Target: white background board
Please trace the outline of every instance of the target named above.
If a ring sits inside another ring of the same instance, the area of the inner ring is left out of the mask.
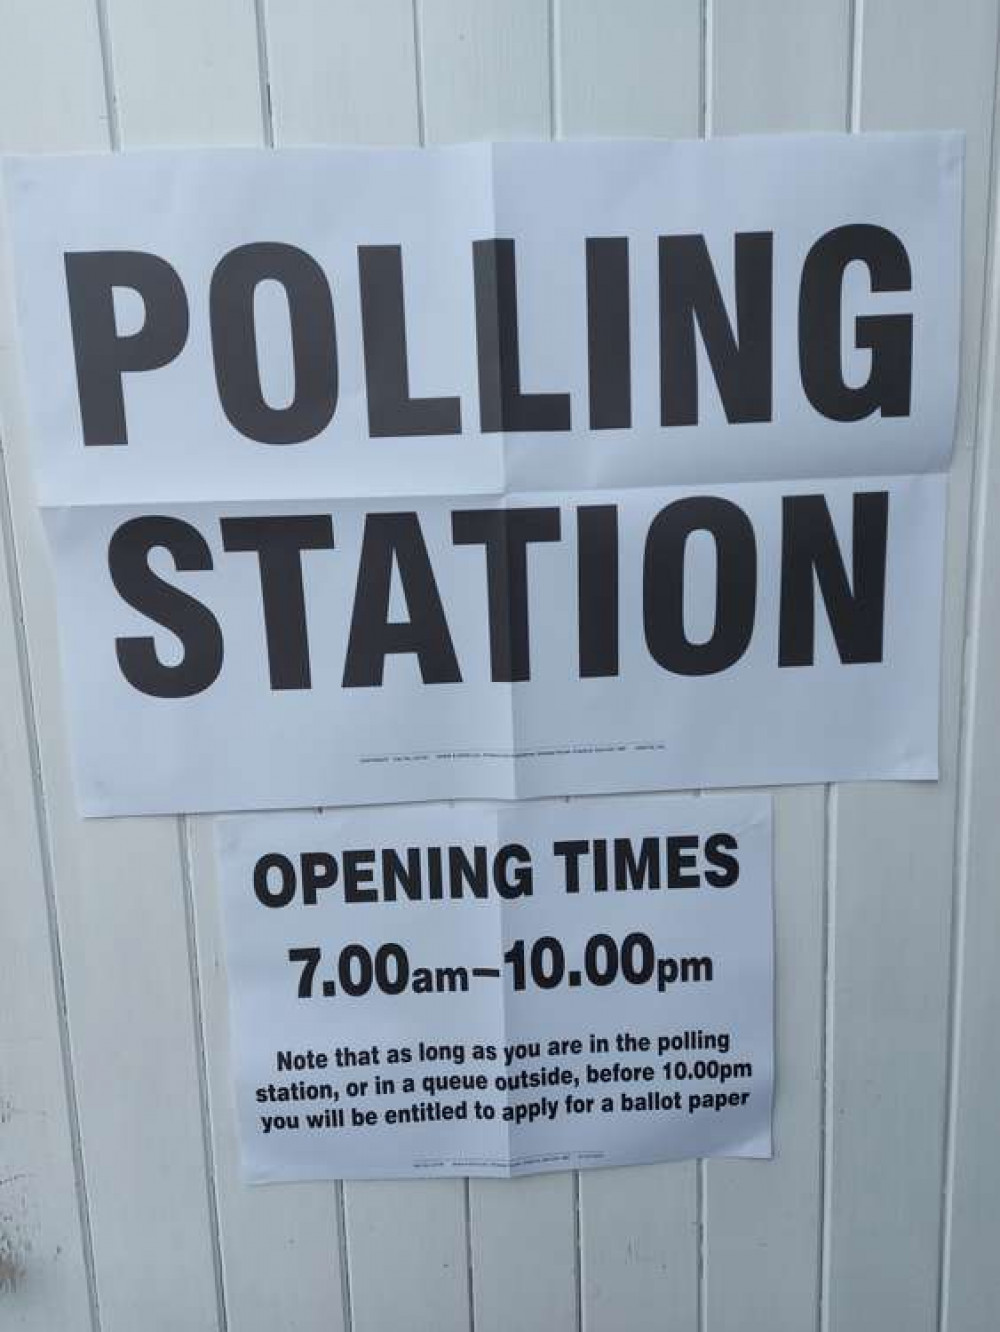
[[[0,1323],[32,1332],[216,1332],[504,1328],[734,1332],[745,1328],[981,1332],[1000,1318],[994,1268],[1000,1243],[1000,1094],[995,1055],[1000,983],[994,961],[1000,924],[998,883],[1000,597],[995,578],[1000,507],[994,463],[998,293],[995,276],[993,156],[998,4],[990,0],[432,0],[93,0],[0,0],[0,147],[13,152],[195,143],[413,142],[559,134],[726,134],[761,130],[958,128],[967,132],[962,396],[950,499],[940,785],[793,789],[777,796],[777,1161],[671,1165],[528,1180],[243,1187],[238,1181],[225,1054],[225,1000],[208,823],[159,819],[83,824],[73,797],[56,649],[53,587],[34,500],[8,303],[0,326],[5,594],[0,600],[0,745],[4,847],[0,1029]]]
[[[216,827],[230,1001],[233,1082],[245,1178],[249,1181],[512,1176],[706,1157],[770,1157],[773,1090],[773,998],[772,825],[770,800],[759,796],[642,797],[421,805],[226,817]]]

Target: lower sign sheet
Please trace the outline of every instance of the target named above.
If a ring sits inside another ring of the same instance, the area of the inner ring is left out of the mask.
[[[218,821],[237,1104],[246,1177],[252,1181],[450,1175],[502,1175],[711,1156],[770,1157],[773,1072],[773,942],[770,797],[754,795],[616,798],[498,804],[469,803],[230,817]]]

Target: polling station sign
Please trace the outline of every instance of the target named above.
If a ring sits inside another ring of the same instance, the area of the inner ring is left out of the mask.
[[[959,329],[961,140],[952,134],[460,146],[425,150],[198,151],[5,160],[4,175],[39,495],[53,552],[81,807],[90,815],[634,791],[676,787],[935,776],[945,477],[953,444]]]
[[[773,1077],[773,1012],[770,797],[755,795],[486,803],[404,806],[222,818],[216,827],[230,996],[236,1104],[245,1174],[250,1181],[450,1175],[509,1175],[709,1156],[770,1157]]]

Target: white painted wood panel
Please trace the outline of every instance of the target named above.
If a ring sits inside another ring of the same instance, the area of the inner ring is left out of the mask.
[[[64,1073],[64,1060],[69,1060],[68,1033],[62,1020],[61,960],[52,945],[50,914],[54,909],[37,811],[32,740],[25,722],[32,722],[19,604],[12,606],[10,592],[18,596],[6,495],[0,487],[3,541],[0,553],[0,839],[3,849],[3,885],[0,891],[0,938],[3,942],[3,963],[0,967],[0,1321],[6,1305],[14,1310],[8,1326],[24,1332],[48,1332],[55,1327],[77,1332],[91,1329],[91,1303],[86,1203],[74,1108]]]
[[[470,1182],[470,1236],[474,1326],[478,1332],[504,1332],[511,1328],[543,1328],[550,1332],[566,1332],[579,1326],[576,1195],[577,1180],[572,1172],[524,1178],[516,1181],[480,1180]]]
[[[776,1084],[774,1118],[775,1160],[769,1163],[711,1161],[705,1166],[705,1239],[704,1312],[708,1332],[741,1332],[745,1327],[766,1326],[773,1332],[793,1332],[812,1323],[819,1297],[823,1118],[824,980],[826,940],[826,791],[818,786],[775,793]],[[708,36],[712,67],[710,121],[713,134],[772,131],[841,130],[848,127],[852,47],[850,5],[844,0],[827,0],[805,7],[769,2],[751,6],[716,0]]]
[[[423,77],[423,113],[427,142],[441,142],[487,138],[547,137],[551,122],[551,14],[546,0],[417,0],[419,59]]]
[[[344,1186],[352,1327],[357,1332],[380,1332],[403,1327],[414,1332],[443,1332],[470,1326],[471,1293],[467,1219],[464,1203],[466,1197],[461,1182],[443,1179],[406,1183],[377,1180]]]
[[[256,143],[260,139],[262,116],[260,85],[257,76],[257,33],[254,0],[173,0],[155,5],[141,0],[102,0],[106,7],[106,56],[112,104],[119,108],[123,145],[130,147],[223,143]]]
[[[5,393],[6,444],[39,742],[75,1082],[102,1329],[124,1331],[139,1325],[166,1332],[183,1318],[197,1332],[216,1328],[216,1295],[204,1155],[187,936],[175,821],[82,822],[76,813],[60,692],[53,590],[28,467],[25,424],[11,392]],[[4,386],[10,391],[14,377],[4,373]]]
[[[107,117],[97,6],[76,0],[4,0],[0,6],[0,84],[0,143],[5,152],[52,152],[103,148],[107,142]],[[13,330],[8,316],[5,320],[5,342],[12,340]]]
[[[233,1102],[228,1027],[228,999],[211,818],[189,819],[185,835],[189,850],[206,1065],[211,1132],[214,1201],[217,1213],[225,1308],[229,1328],[245,1332],[344,1332],[347,1327],[347,1294],[342,1272],[343,1237],[339,1190],[334,1184],[319,1183],[249,1187],[242,1182]]]
[[[997,1256],[1000,1250],[1000,1154],[997,1150],[997,1130],[1000,1123],[1000,1080],[997,1070],[1000,969],[996,964],[1000,934],[1000,817],[1000,767],[996,743],[1000,732],[1000,548],[1000,473],[997,466],[998,430],[998,343],[1000,295],[995,221],[991,237],[988,326],[989,340],[984,360],[973,550],[969,592],[969,642],[962,732],[964,760],[959,773],[961,843],[958,859],[959,889],[956,910],[952,1017],[951,1116],[948,1124],[943,1251],[942,1329],[951,1332],[979,1332],[1000,1326],[1000,1284],[997,1280]],[[996,149],[994,142],[991,202],[997,208]]]
[[[1000,1225],[997,939],[1000,935],[998,879],[1000,602],[995,585],[1000,497],[995,465],[998,285],[986,276],[999,0],[364,0],[0,0],[0,147],[30,150],[199,143],[408,142],[567,135],[734,133],[808,128],[959,127],[968,133],[963,387],[949,517],[941,784],[786,790],[777,803],[777,1160],[691,1164],[497,1181],[246,1187],[240,1182],[229,1087],[227,1010],[209,819],[79,821],[69,773],[51,580],[34,504],[9,305],[0,305],[0,421],[11,500],[11,602],[0,548],[0,819],[8,854],[0,911],[0,1097],[38,1112],[0,1120],[0,1176],[30,1174],[23,1192],[0,1183],[0,1234],[22,1225],[34,1245],[16,1288],[4,1291],[0,1237],[0,1323],[32,1332],[265,1332],[504,1329],[730,1332],[749,1328],[982,1332],[1000,1325],[995,1263]],[[980,330],[987,315],[993,341],[980,378]]]
[[[752,133],[845,129],[850,87],[851,23],[852,6],[848,0],[815,0],[802,4],[789,4],[787,0],[714,0],[709,34],[712,62],[713,109],[712,128],[715,133]]]
[[[174,822],[83,823],[76,812],[61,699],[53,592],[28,463],[28,440],[11,357],[3,365],[5,442],[39,747],[45,823],[52,861],[55,899],[86,1185],[85,1203],[92,1233],[97,1307],[104,1332],[141,1326],[157,1332],[182,1325],[199,1332],[217,1328],[217,1303],[206,1189],[187,939]],[[22,123],[24,147],[41,148],[99,147],[110,140],[97,10],[81,0],[39,5],[29,20],[22,14],[5,15],[16,77],[0,86],[0,117],[9,143]],[[36,134],[35,109],[44,97],[44,142]]]
[[[345,1325],[345,1297],[341,1277],[341,1213],[336,1188],[325,1184],[248,1189],[241,1180],[230,1091],[227,999],[210,820],[176,820],[176,849],[190,933],[198,942],[190,961],[201,1017],[195,1043],[204,1093],[206,1167],[211,1229],[217,1253],[221,1318],[242,1332],[264,1332],[277,1326],[290,1332],[339,1332]],[[152,0],[133,0],[109,11],[109,43],[115,57],[112,67],[121,147],[163,146],[178,142],[263,144],[270,133],[263,58],[253,3],[200,5],[196,22],[183,6],[165,8]],[[174,69],[185,71],[176,97],[164,97],[161,82]],[[199,42],[198,54],[187,51],[193,36]]]
[[[303,0],[268,0],[266,11],[266,43],[275,141],[281,144],[316,143],[407,144],[419,141],[414,7],[411,0]]]
[[[637,1332],[691,1332],[699,1325],[701,1226],[698,1168],[693,1162],[581,1173],[579,1184],[581,1323],[586,1332],[615,1332],[625,1326]],[[625,134],[694,137],[702,127],[704,81],[701,7],[682,0],[665,6],[631,2],[618,6],[563,0],[555,13],[555,34],[559,58],[555,92],[556,126],[563,135],[580,137]]]
[[[795,1332],[811,1323],[817,1307],[820,1284],[819,1226],[821,1211],[825,825],[826,806],[823,788],[807,787],[780,793],[775,802],[776,1019],[775,1042],[776,1078],[774,1118],[774,1161],[711,1161],[706,1163],[704,1190],[704,1325],[708,1332],[741,1332],[748,1327],[767,1327],[770,1332]]]
[[[692,1332],[699,1327],[701,1246],[698,1168],[695,1163],[674,1164],[596,1171],[580,1175],[580,1244],[582,1328],[587,1332],[616,1332],[625,1326],[638,1332]]]
[[[613,5],[604,0],[553,0],[555,51],[553,94],[558,133],[568,136],[618,136],[693,137],[699,133],[702,90],[702,6],[698,0],[621,0]]]
[[[543,0],[476,0],[421,0],[417,7],[423,139],[432,143],[481,138],[548,137],[552,130],[550,70],[552,52],[549,8]],[[575,1254],[576,1208],[574,1180],[552,1176],[503,1182],[472,1180],[466,1185],[471,1307],[468,1315],[477,1329],[500,1329],[511,1326],[548,1328],[553,1332],[569,1332],[577,1326],[578,1286],[575,1258],[567,1265],[567,1243],[571,1257]]]
[[[372,125],[376,141],[419,143],[421,134],[415,54],[416,15],[411,4],[377,4],[370,9],[344,5],[310,6],[304,25],[295,5],[270,4],[264,33],[276,145],[285,143],[285,123],[291,124],[295,142],[315,143],[369,140],[363,126]],[[438,1327],[441,1332],[466,1327],[469,1307],[467,1209],[467,1186],[459,1181],[415,1181],[409,1184],[350,1182],[337,1187],[343,1231],[345,1306],[350,1308],[354,1328],[367,1332],[417,1319],[415,1326]],[[326,85],[326,95],[311,102],[302,98],[297,88],[303,78],[307,84]],[[359,74],[345,82],[337,77],[344,65],[353,65]],[[331,63],[327,53],[340,49]]]
[[[1,487],[3,544],[0,574],[0,828],[6,858],[0,898],[0,1322],[21,1332],[91,1332],[94,1326],[87,1204],[71,1083],[63,1067],[70,1059],[46,830],[40,814],[34,721],[8,497]],[[81,59],[80,52],[98,52],[96,15],[68,1],[45,14],[27,0],[7,4],[0,50],[0,151],[33,151],[49,147],[98,145],[104,138],[101,61]],[[10,273],[0,235],[0,444],[7,453],[14,422],[15,339],[9,311]],[[53,17],[62,20],[68,45],[65,60],[47,58]]]
[[[36,819],[31,755],[21,702],[23,677],[18,659],[16,622],[7,593],[7,552],[0,562],[0,654],[0,835],[4,851],[4,886],[0,896],[0,933],[5,958],[0,970],[0,1323],[23,1332],[48,1332],[57,1326],[68,1332],[89,1332],[91,1322],[85,1192],[74,1142],[75,1108],[68,1104],[63,1062],[67,1032],[60,1030],[59,966],[50,944],[49,900]],[[3,1323],[5,1306],[13,1308],[12,1321]]]
[[[977,395],[990,144],[997,46],[997,10],[993,0],[968,0],[959,10],[945,0],[928,0],[917,7],[898,0],[882,0],[862,6],[857,58],[859,128],[962,128],[967,134],[962,388],[956,453],[951,475],[945,589],[940,783],[846,786],[836,796],[829,967],[825,1275],[824,1319],[832,1332],[865,1332],[896,1325],[918,1332],[938,1325],[946,1104],[952,910],[955,859],[959,705],[962,683],[969,500]]]

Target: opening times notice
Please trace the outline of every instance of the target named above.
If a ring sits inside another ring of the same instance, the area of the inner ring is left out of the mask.
[[[771,812],[768,796],[649,797],[501,805],[421,806],[311,814],[243,816],[219,820],[218,842],[230,987],[236,1095],[246,1177],[254,1181],[464,1174],[497,1175],[719,1155],[769,1157],[773,1074]]]

